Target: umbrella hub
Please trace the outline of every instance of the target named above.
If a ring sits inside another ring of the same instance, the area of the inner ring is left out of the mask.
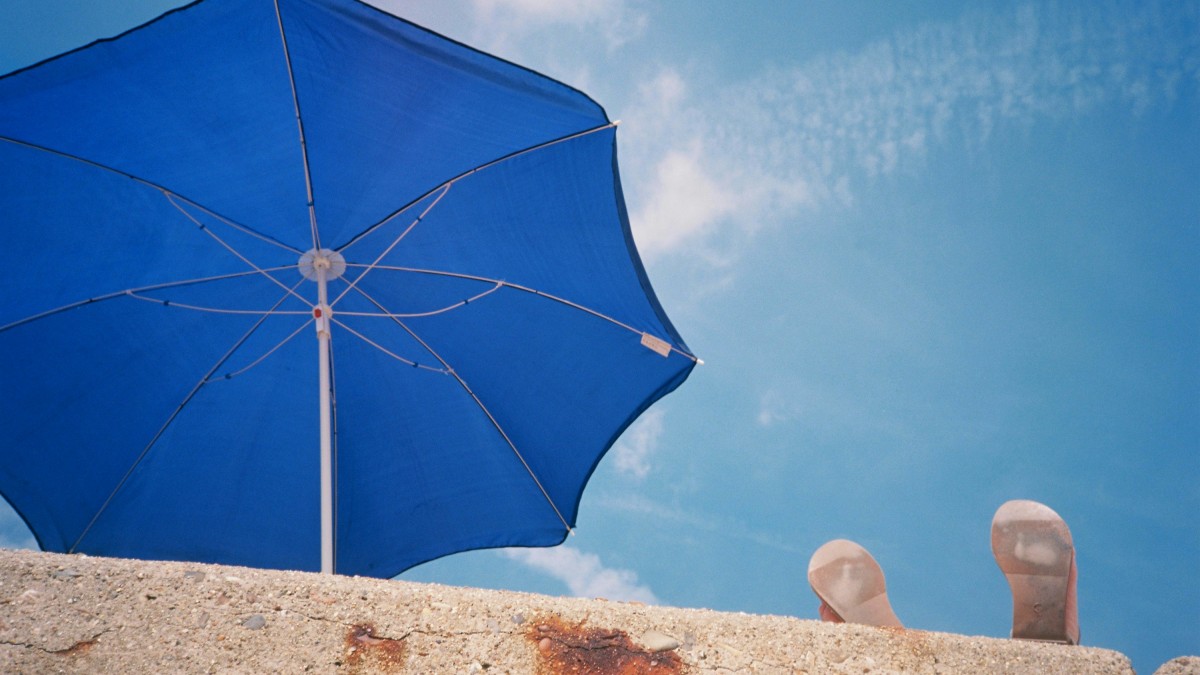
[[[314,281],[318,281],[318,270],[324,270],[325,281],[340,277],[346,269],[346,262],[343,256],[336,251],[329,249],[317,249],[313,248],[304,253],[299,259],[298,267],[299,271],[304,278]]]

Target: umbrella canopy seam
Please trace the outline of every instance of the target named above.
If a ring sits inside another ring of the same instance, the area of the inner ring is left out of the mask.
[[[304,126],[302,118],[291,58],[288,46],[286,34],[278,0],[274,0],[274,5],[286,66],[298,130],[307,195],[307,207],[309,216],[312,239],[312,248],[318,251],[322,249],[315,208],[314,195]]]
[[[245,373],[261,363],[274,353],[293,339],[314,322],[314,319],[310,318],[277,344],[262,355],[243,368],[227,373],[220,378],[207,380],[206,383],[215,382],[223,380],[229,380]]]
[[[608,122],[608,123],[553,139],[511,152],[465,171],[431,188],[357,235],[353,237],[345,244],[334,249],[342,253],[349,248],[416,204],[420,203],[439,189],[448,188],[455,183],[475,173],[523,155],[611,128],[617,127],[618,122]]]
[[[310,316],[312,312],[306,311],[287,310],[281,311],[246,309],[234,309],[211,307],[179,302],[143,295],[135,291],[130,290],[123,293],[127,296],[142,301],[161,305],[174,309],[183,309],[210,313],[240,315],[271,316]]]
[[[398,355],[365,336],[339,320],[335,318],[330,319],[348,332],[374,348],[388,356],[409,366],[434,372],[444,374],[450,374],[447,370],[439,368],[435,368],[417,362]]]
[[[158,304],[175,309],[185,309],[213,313],[239,315],[256,315],[265,318],[271,316],[308,316],[308,320],[264,354],[256,359],[249,365],[231,373],[225,375],[220,379],[229,379],[234,376],[242,374],[261,362],[288,342],[314,321],[311,312],[289,311],[279,311],[278,307],[286,300],[289,294],[294,295],[294,291],[306,280],[302,278],[269,310],[243,310],[206,307],[145,296],[133,290],[125,291],[123,295],[143,301]]]
[[[516,456],[568,533],[573,532],[572,528],[516,445],[491,412],[465,381],[443,357],[403,322],[396,318],[390,319],[404,330],[436,359],[441,363],[446,370],[468,394]],[[385,312],[388,310],[366,293],[358,288],[358,293]]]
[[[302,302],[310,304],[308,300],[294,291],[294,286],[291,290],[285,284],[257,265],[236,249],[225,241],[205,225],[201,223],[177,203],[167,191],[163,192],[169,203],[195,224],[198,228],[247,265]]]
[[[141,184],[177,198],[200,210],[226,225],[270,244],[299,255],[302,251],[277,240],[223,215],[170,188],[114,167],[52,148],[4,135],[0,135],[0,140],[19,146],[71,160],[127,178]]]
[[[435,316],[467,305],[485,297],[499,290],[505,286],[504,282],[494,281],[492,287],[470,297],[444,307],[430,311],[401,313],[395,312],[374,313],[350,311],[338,312],[339,315],[350,316],[385,318],[417,318]],[[360,290],[355,288],[356,293]]]
[[[245,271],[241,272],[150,285],[142,287],[121,290],[99,296],[88,298],[21,318],[0,327],[0,333],[66,311],[94,303],[120,298],[124,296],[152,291],[240,278],[260,274],[256,271]],[[265,271],[272,272],[295,268],[295,265],[265,268]]]
[[[208,371],[194,386],[174,410],[138,455],[133,462],[67,551],[69,553],[74,553],[116,496],[126,484],[136,469],[183,410],[201,389],[209,382],[211,377],[262,325],[270,314],[260,317]],[[276,307],[282,304],[288,296],[284,294],[277,303]]]
[[[452,183],[448,183],[443,186],[441,194],[424,210],[417,217],[407,228],[400,233],[384,251],[379,254],[373,262],[366,266],[364,270],[330,303],[331,307],[336,305],[347,293],[356,288],[357,284],[375,268],[383,258],[387,256],[400,242],[448,193]]]
[[[640,336],[646,334],[645,332],[591,308],[558,296],[526,286],[488,277],[448,271],[394,266],[376,266],[375,269],[387,271],[407,272],[485,282],[523,292],[571,307],[611,323]],[[672,351],[694,362],[699,362],[698,357],[680,348],[672,343],[670,347]],[[349,268],[357,267],[361,265],[347,264]],[[392,315],[386,314],[372,315],[387,317]],[[340,314],[355,315],[348,311]]]

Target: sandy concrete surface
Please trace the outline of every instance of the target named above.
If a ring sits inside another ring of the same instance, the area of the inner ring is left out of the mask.
[[[1128,658],[1115,651],[928,632],[830,624],[787,617],[752,615],[391,581],[185,563],[145,562],[0,549],[0,673],[106,672],[123,673],[380,673],[1025,673],[1132,674]],[[1192,672],[1185,661],[1169,674]]]
[[[1200,675],[1200,657],[1196,656],[1185,656],[1173,659],[1164,664],[1155,671],[1154,675]]]

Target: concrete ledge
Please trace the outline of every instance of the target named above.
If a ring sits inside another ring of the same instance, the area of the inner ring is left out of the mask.
[[[131,561],[0,549],[0,672],[232,672],[635,673],[753,672],[758,673],[1133,673],[1128,658],[1114,651],[908,630],[889,630],[779,617],[663,607],[402,582],[195,564]]]

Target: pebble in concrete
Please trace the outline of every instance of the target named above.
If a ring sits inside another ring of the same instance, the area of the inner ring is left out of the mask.
[[[677,649],[682,644],[677,640],[670,636],[654,630],[650,630],[643,633],[640,640],[646,649],[652,652],[658,652]]]

